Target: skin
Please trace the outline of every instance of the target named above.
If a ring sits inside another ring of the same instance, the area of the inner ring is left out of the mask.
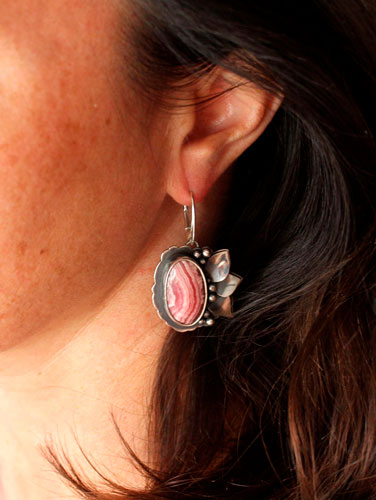
[[[0,104],[1,115],[0,170],[0,252],[3,257],[0,270],[1,332],[1,348],[6,349],[49,327],[51,322],[70,321],[73,316],[86,316],[93,306],[98,305],[134,261],[139,250],[138,238],[146,238],[147,227],[134,222],[141,219],[139,207],[143,208],[143,218],[150,220],[158,195],[153,188],[154,168],[150,160],[140,169],[139,128],[140,116],[131,116],[136,104],[130,97],[126,102],[127,129],[122,123],[115,90],[111,91],[111,76],[114,72],[115,61],[110,33],[114,30],[113,9],[109,9],[106,2],[86,2],[62,1],[57,2],[16,0],[2,3],[0,10],[1,33],[0,38],[1,89]],[[149,204],[145,204],[145,192],[151,193]],[[107,33],[107,37],[96,37],[101,30]],[[135,231],[135,238],[128,238],[131,231]],[[104,59],[97,54],[107,54]]]
[[[142,488],[144,483],[121,447],[109,413],[113,410],[124,436],[142,458],[147,459],[147,411],[157,358],[169,329],[155,313],[150,300],[154,269],[164,248],[185,243],[181,204],[189,203],[191,189],[197,194],[200,241],[207,245],[222,210],[217,197],[227,189],[226,171],[239,154],[252,144],[267,126],[279,104],[261,92],[241,90],[199,111],[193,107],[184,114],[169,115],[143,101],[119,70],[119,12],[117,2],[105,0],[5,0],[0,3],[0,401],[0,500],[43,500],[54,497],[76,498],[41,455],[39,447],[47,442],[62,444],[70,457],[99,485],[99,478],[84,461],[73,436],[104,473],[124,484]],[[202,87],[187,90],[191,99],[230,84],[221,77],[206,81]]]

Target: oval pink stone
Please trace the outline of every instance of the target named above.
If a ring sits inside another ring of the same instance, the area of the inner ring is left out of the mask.
[[[166,290],[166,296],[169,312],[174,320],[185,325],[190,325],[196,322],[202,314],[205,306],[205,287],[203,275],[197,265],[192,261],[185,259],[179,261],[171,267],[167,277]]]

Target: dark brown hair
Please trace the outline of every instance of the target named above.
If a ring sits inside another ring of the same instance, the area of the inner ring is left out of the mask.
[[[238,297],[236,317],[190,334],[171,333],[162,352],[153,401],[151,445],[159,466],[152,470],[133,457],[151,484],[146,492],[135,492],[109,482],[111,494],[97,491],[50,450],[49,459],[85,498],[108,499],[285,499],[296,500],[363,499],[376,497],[376,355],[375,304],[376,152],[373,117],[376,92],[376,4],[371,0],[230,0],[135,0],[132,4],[135,14],[131,27],[125,22],[124,37],[131,39],[134,55],[127,63],[127,72],[144,96],[176,108],[185,103],[168,101],[169,90],[178,88],[181,81],[196,80],[219,65],[277,95],[284,94],[283,104],[260,139],[236,161],[225,218],[217,235],[217,246],[231,249],[234,270],[245,276]]]

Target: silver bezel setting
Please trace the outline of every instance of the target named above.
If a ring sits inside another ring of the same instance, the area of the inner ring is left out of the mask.
[[[230,273],[230,258],[229,251],[225,249],[213,253],[208,247],[201,248],[197,245],[186,244],[180,247],[174,246],[162,253],[161,260],[154,273],[154,284],[152,288],[152,297],[153,303],[161,319],[172,328],[180,332],[191,331],[203,326],[212,326],[218,317],[232,318],[232,294],[242,280],[240,276]],[[194,323],[184,324],[173,318],[167,303],[167,285],[170,272],[174,265],[183,259],[192,262],[199,270],[204,283],[205,294],[201,311]]]
[[[181,247],[171,247],[161,255],[161,261],[156,268],[154,276],[154,285],[152,289],[153,293],[153,303],[158,312],[159,316],[170,326],[174,329],[181,332],[190,331],[202,326],[200,323],[207,312],[208,292],[207,278],[203,268],[199,260],[195,258],[194,253],[197,249],[186,245]],[[205,294],[204,301],[200,314],[194,323],[188,324],[184,324],[177,321],[172,317],[167,304],[167,292],[166,288],[169,274],[174,265],[178,262],[184,260],[190,261],[199,269],[204,285]]]

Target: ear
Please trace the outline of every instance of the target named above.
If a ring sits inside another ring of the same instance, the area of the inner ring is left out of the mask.
[[[169,163],[167,170],[167,192],[177,203],[190,205],[190,191],[194,194],[196,202],[200,202],[206,195],[217,180],[249,146],[253,144],[269,124],[282,101],[282,97],[276,97],[246,81],[241,81],[228,72],[221,70],[213,74],[198,88],[191,89],[192,105],[184,108],[184,112],[173,116],[169,129],[170,136]],[[217,95],[218,93],[224,93],[209,102],[199,103],[210,95]]]

